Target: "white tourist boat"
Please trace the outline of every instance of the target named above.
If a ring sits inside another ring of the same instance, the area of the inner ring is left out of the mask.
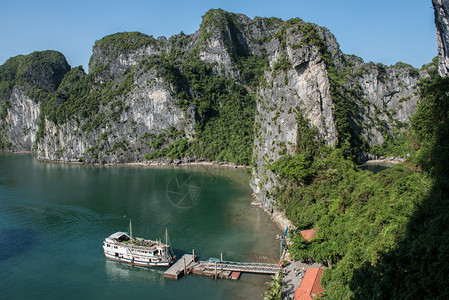
[[[106,238],[103,243],[103,248],[106,258],[139,266],[169,266],[175,261],[175,257],[168,243],[168,235],[166,231],[166,242],[165,244],[160,241],[156,241],[139,238],[133,238],[132,236],[131,221],[130,223],[130,233],[128,234],[124,232],[117,232]]]

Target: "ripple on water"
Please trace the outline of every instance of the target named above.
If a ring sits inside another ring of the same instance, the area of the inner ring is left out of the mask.
[[[32,230],[22,229],[0,229],[0,261],[7,260],[13,257],[18,256],[28,251],[36,244],[37,240],[36,234]]]

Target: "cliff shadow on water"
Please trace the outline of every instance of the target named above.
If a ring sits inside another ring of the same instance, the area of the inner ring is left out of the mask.
[[[449,110],[449,79],[438,78],[422,91],[423,97],[417,112],[412,121],[412,128],[416,136],[418,150],[415,158],[418,164],[432,179],[433,186],[427,196],[419,200],[415,211],[409,220],[406,232],[395,248],[381,254],[377,264],[371,264],[367,261],[362,267],[355,269],[350,285],[356,299],[393,299],[414,298],[419,294],[421,298],[438,299],[447,299],[449,295],[449,289],[447,282],[449,251],[449,179],[447,167],[449,162],[449,125],[447,121]]]

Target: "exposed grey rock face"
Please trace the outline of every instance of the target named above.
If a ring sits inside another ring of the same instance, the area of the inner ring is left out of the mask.
[[[445,0],[432,0],[434,8],[436,29],[437,29],[437,46],[439,54],[439,72],[440,76],[444,77],[448,76],[449,72],[449,1]]]
[[[388,67],[380,64],[366,63],[356,63],[350,70],[346,78],[346,87],[355,91],[358,96],[356,103],[359,110],[358,117],[353,118],[353,125],[356,132],[366,140],[368,146],[381,145],[384,143],[386,135],[392,136],[393,132],[398,132],[407,127],[410,118],[415,111],[418,99],[418,93],[419,89],[418,84],[421,78],[429,76],[428,72],[424,70],[420,72],[411,66],[401,63]]]
[[[137,74],[134,82],[135,86],[129,94],[119,96],[116,100],[121,100],[125,108],[116,118],[111,118],[115,109],[108,106],[102,106],[99,115],[103,114],[110,121],[105,125],[93,128],[87,133],[74,120],[58,127],[50,121],[46,121],[46,136],[39,142],[37,152],[40,159],[70,161],[83,161],[89,163],[121,163],[133,161],[142,161],[145,154],[149,154],[150,144],[148,133],[157,135],[173,128],[184,132],[190,138],[193,134],[193,113],[191,109],[184,114],[183,110],[176,106],[176,100],[171,96],[166,83],[152,71]],[[124,62],[125,66],[133,63]]]
[[[317,130],[319,139],[329,146],[335,146],[340,142],[342,133],[338,124],[337,109],[347,102],[353,106],[348,117],[351,128],[366,147],[360,150],[359,156],[365,155],[369,146],[380,145],[389,137],[406,128],[410,117],[415,111],[419,79],[428,75],[426,70],[419,71],[402,63],[389,67],[379,64],[365,63],[360,58],[343,54],[334,36],[325,28],[306,23],[298,19],[285,22],[275,18],[251,18],[218,10],[211,10],[204,17],[199,31],[191,35],[180,34],[167,39],[162,37],[157,39],[138,33],[109,36],[95,45],[89,67],[94,80],[89,94],[106,84],[103,93],[98,94],[98,111],[93,115],[78,115],[71,116],[64,124],[55,124],[46,118],[42,137],[37,142],[37,154],[41,159],[103,163],[116,163],[140,161],[154,150],[152,145],[161,135],[169,142],[180,138],[195,140],[196,111],[193,104],[181,109],[174,83],[164,79],[161,61],[165,55],[180,61],[187,61],[189,55],[196,55],[201,60],[212,65],[214,73],[231,79],[245,88],[258,99],[254,119],[253,175],[250,184],[265,206],[271,206],[273,189],[279,185],[277,177],[267,167],[286,154],[294,155],[298,150],[298,116],[308,121],[310,126]],[[41,108],[17,86],[9,98],[10,106],[7,110],[7,117],[2,122],[2,142],[5,136],[12,142],[12,150],[31,150],[35,143]],[[269,65],[258,88],[249,87],[243,83],[239,59],[259,55],[268,59]],[[122,92],[105,96],[109,90],[117,90],[131,78],[132,83]],[[196,95],[184,81],[183,92],[193,99]]]
[[[309,119],[310,125],[318,129],[318,134],[328,145],[333,146],[337,138],[337,132],[332,114],[334,107],[330,96],[328,76],[324,61],[320,59],[317,49],[313,47],[304,47],[296,52],[288,46],[289,59],[292,63],[292,68],[279,73],[273,72],[266,72],[267,86],[259,91],[255,123],[255,135],[253,160],[255,164],[251,185],[255,193],[265,206],[269,205],[272,198],[271,193],[278,184],[276,176],[267,168],[267,164],[273,163],[285,154],[293,155],[296,153],[298,125],[296,120],[298,113],[303,113],[305,118]],[[274,64],[279,56],[278,52],[270,53],[270,64]],[[280,49],[277,47],[269,47],[273,49]]]
[[[10,99],[11,105],[5,121],[6,121],[8,125],[6,133],[9,141],[14,141],[14,151],[31,151],[36,140],[36,135],[38,128],[38,123],[40,111],[39,105],[29,98],[20,87],[15,87],[12,92]]]
[[[226,75],[238,79],[240,75],[234,63],[232,58],[250,53],[257,55],[261,55],[261,49],[265,49],[264,40],[270,40],[282,25],[283,21],[279,19],[273,18],[268,19],[258,17],[251,19],[242,14],[233,14],[218,9],[207,12],[203,19],[200,29],[194,36],[198,36],[198,41],[200,48],[199,58],[205,62],[215,64],[214,69],[217,73]]]
[[[136,49],[119,50],[109,47],[102,47],[102,44],[94,46],[92,55],[89,64],[89,70],[91,71],[97,69],[103,69],[103,72],[99,72],[95,79],[99,82],[110,79],[120,79],[125,71],[129,70],[143,59],[149,56],[161,53],[162,48],[160,47],[163,42],[159,43],[151,37],[146,37],[150,40],[153,40],[153,42]]]
[[[26,56],[20,55],[9,59],[4,65],[0,66],[0,103],[1,107],[0,128],[0,148],[9,151],[32,151],[36,141],[36,137],[41,110],[40,109],[39,99],[34,98],[36,94],[44,98],[56,90],[64,76],[71,69],[65,58],[60,52],[47,50],[48,51],[34,52]]]
[[[277,176],[267,167],[286,154],[293,155],[297,153],[298,131],[296,118],[298,113],[302,113],[312,127],[317,128],[319,137],[327,144],[333,146],[337,143],[339,135],[336,123],[334,98],[332,98],[328,67],[317,45],[308,45],[301,42],[305,34],[293,27],[286,30],[286,46],[284,50],[277,39],[271,40],[267,47],[269,60],[272,67],[284,56],[291,65],[284,70],[266,72],[264,88],[260,89],[255,121],[254,162],[253,175],[250,184],[256,195],[268,208],[273,201],[273,192],[279,184]],[[365,63],[359,58],[342,54],[333,35],[327,29],[315,26],[316,31],[324,42],[327,51],[331,56],[335,68],[344,82],[344,88],[353,91],[351,95],[357,108],[350,119],[353,129],[368,146],[382,145],[386,135],[391,136],[407,127],[410,117],[414,113],[418,97],[417,92],[419,79],[428,75],[426,71],[419,72],[411,66],[402,63],[389,67],[379,64]],[[358,154],[363,158],[367,153],[362,152]]]

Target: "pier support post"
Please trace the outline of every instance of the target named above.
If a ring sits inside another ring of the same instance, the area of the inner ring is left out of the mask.
[[[184,275],[187,275],[186,266],[185,256],[184,258],[183,256],[184,266]]]
[[[217,280],[217,261],[215,261],[215,277]]]

